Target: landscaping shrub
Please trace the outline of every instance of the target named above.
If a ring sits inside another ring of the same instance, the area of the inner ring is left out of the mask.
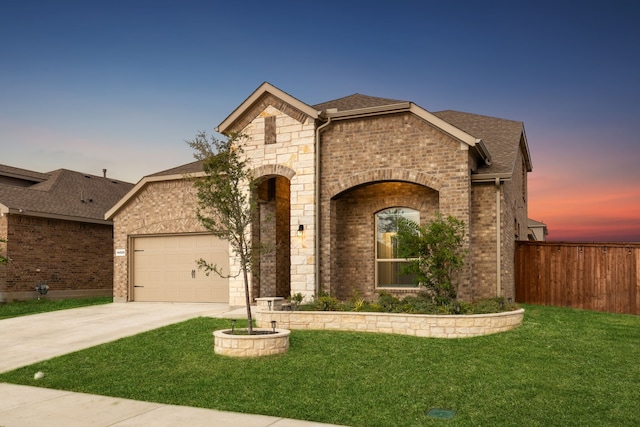
[[[418,314],[480,314],[495,313],[515,310],[519,308],[517,304],[507,301],[502,297],[481,299],[471,303],[453,300],[446,304],[438,304],[428,292],[423,291],[415,295],[399,298],[384,290],[378,294],[378,298],[372,302],[366,301],[357,294],[348,301],[340,301],[325,293],[321,293],[309,303],[299,305],[298,309],[306,311],[340,311],[369,312],[403,313]]]

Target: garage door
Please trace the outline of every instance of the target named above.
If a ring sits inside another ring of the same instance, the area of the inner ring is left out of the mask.
[[[138,237],[133,239],[133,300],[138,301],[199,302],[228,302],[229,295],[228,281],[213,273],[208,276],[197,268],[196,261],[201,258],[217,265],[228,272],[228,243],[210,235],[179,235],[173,236]]]

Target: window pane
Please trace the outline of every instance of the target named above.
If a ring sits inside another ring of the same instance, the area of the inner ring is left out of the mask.
[[[415,287],[415,279],[414,275],[406,275],[401,273],[402,265],[407,262],[398,260],[398,248],[397,241],[398,219],[402,217],[413,221],[419,224],[419,212],[415,210],[407,208],[396,207],[383,210],[376,214],[376,248],[377,268],[377,287]]]
[[[419,224],[419,212],[415,210],[406,208],[391,208],[379,212],[376,217],[377,231],[377,259],[393,259],[398,258],[398,251],[397,242],[395,238],[398,228],[398,218],[403,217]]]
[[[414,275],[410,275],[402,274],[401,267],[406,262],[396,261],[390,262],[378,262],[378,287],[416,287]]]

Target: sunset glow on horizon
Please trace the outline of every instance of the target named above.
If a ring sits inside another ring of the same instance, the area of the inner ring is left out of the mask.
[[[548,230],[548,240],[559,241],[640,242],[640,185],[634,183],[620,184],[618,181],[607,186],[586,182],[582,185],[566,188],[559,184],[555,189],[552,182],[541,182],[532,174],[529,180],[529,200],[528,217],[547,224]]]
[[[107,168],[109,177],[135,183],[147,175],[194,161],[186,141],[201,131],[212,131],[265,80],[310,106],[356,93],[412,102],[429,111],[453,110],[523,122],[533,165],[528,184],[528,217],[547,224],[549,241],[640,241],[640,19],[639,9],[632,1],[581,5],[565,0],[508,3],[493,1],[430,2],[410,0],[391,10],[362,1],[322,3],[336,13],[324,14],[312,3],[282,1],[265,9],[241,2],[153,2],[146,0],[107,2],[29,0],[5,3],[0,18],[2,65],[0,69],[0,163],[43,173],[62,168],[99,175]],[[226,23],[240,17],[231,27]]]

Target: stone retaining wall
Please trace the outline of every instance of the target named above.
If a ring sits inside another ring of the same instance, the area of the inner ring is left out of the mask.
[[[468,315],[434,315],[366,312],[349,312],[273,311],[258,311],[255,316],[258,327],[269,327],[271,321],[276,320],[278,328],[371,332],[399,334],[425,337],[448,338],[460,338],[486,335],[506,331],[519,326],[522,322],[524,314],[524,309],[499,313]]]

